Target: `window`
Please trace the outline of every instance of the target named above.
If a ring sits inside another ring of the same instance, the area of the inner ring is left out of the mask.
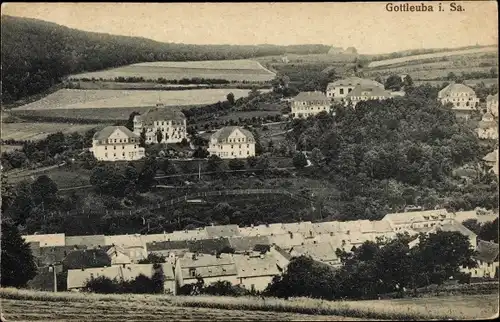
[[[107,150],[107,146],[105,146],[105,150]]]
[[[114,150],[116,150],[116,146],[114,146]]]
[[[122,146],[122,150],[125,149],[125,146]]]
[[[233,145],[231,145],[231,149],[233,149]]]
[[[106,159],[108,156],[108,154],[106,152],[105,155]]]
[[[122,156],[125,157],[125,152],[122,152]]]
[[[116,157],[116,153],[114,153],[114,157]]]
[[[344,90],[342,87],[340,90],[340,94],[344,94]]]

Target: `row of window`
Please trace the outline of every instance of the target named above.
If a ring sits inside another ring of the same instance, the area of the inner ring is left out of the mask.
[[[235,139],[237,138],[231,139],[231,138],[226,141],[229,143],[243,142],[247,142],[245,141],[246,139],[249,143],[251,140],[246,138],[239,138]]]
[[[169,123],[169,121],[156,121],[155,120],[154,125],[168,125]],[[182,125],[185,123],[183,122],[171,121],[171,125]]]
[[[136,142],[136,139],[134,138],[130,138],[126,139],[108,139],[106,143],[106,141],[102,141],[100,142],[101,144],[112,143],[132,143]]]
[[[238,155],[241,156],[246,155],[241,151],[240,150],[238,154],[234,152],[231,152],[229,155],[229,152],[220,152],[216,154],[220,157],[234,156]],[[247,150],[246,153],[247,156],[250,155],[250,151]]]
[[[317,110],[326,110],[328,108],[329,110],[329,107],[324,106],[320,107],[322,106],[318,107],[316,107]],[[308,107],[299,109],[300,110],[314,110],[315,108],[313,107]]]
[[[223,147],[222,145],[218,145],[219,149],[222,149]],[[238,147],[240,150],[242,147],[241,143]],[[245,146],[248,148],[250,148],[250,145],[248,144]],[[214,144],[211,146],[214,148],[217,146]],[[235,148],[234,147],[234,145],[231,145],[231,149]]]
[[[304,106],[311,105],[324,105],[326,101],[304,101],[302,102],[294,102],[293,106],[294,105],[300,105]]]
[[[117,148],[117,146],[113,146],[113,149],[116,150]],[[105,150],[108,150],[108,146],[105,146]],[[134,145],[134,149],[138,148],[137,147],[137,145]],[[125,146],[122,146],[122,150],[125,149]]]
[[[185,132],[185,128],[174,128],[172,129],[173,131],[171,132]],[[148,132],[155,132],[159,129],[148,128],[147,131]],[[168,132],[169,130],[168,126],[167,128],[161,128],[160,130],[163,132]]]
[[[131,157],[138,155],[139,153],[135,151],[133,151],[128,153],[128,156]],[[126,156],[125,152],[122,152],[121,156],[124,157]],[[108,153],[105,153],[105,158],[108,158]],[[118,155],[115,153],[113,153],[113,157],[115,157]]]

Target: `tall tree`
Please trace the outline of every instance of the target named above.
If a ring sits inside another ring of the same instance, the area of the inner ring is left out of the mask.
[[[400,76],[398,75],[392,75],[388,77],[385,83],[385,88],[394,91],[399,91],[403,85],[403,81],[402,81]]]
[[[156,137],[157,143],[161,143],[164,137],[163,133],[159,127],[156,133]]]
[[[232,92],[228,94],[227,95],[226,97],[228,102],[232,105],[234,105],[235,101],[235,97],[233,93]]]
[[[30,247],[24,240],[15,225],[10,221],[3,219],[1,223],[1,283],[2,287],[25,287],[28,281],[35,277],[37,269]]]
[[[143,128],[140,134],[139,143],[140,146],[142,147],[146,147],[146,128]]]
[[[125,126],[131,131],[135,130],[134,129],[134,120],[135,116],[140,115],[141,114],[135,111],[130,114],[126,124]]]

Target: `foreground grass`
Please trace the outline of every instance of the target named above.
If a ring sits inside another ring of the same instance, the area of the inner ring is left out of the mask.
[[[149,295],[129,294],[109,294],[105,295],[62,292],[58,293],[44,292],[7,288],[0,290],[0,298],[5,299],[27,301],[86,303],[121,302],[125,301],[140,306],[166,306],[234,310],[253,311],[265,311],[272,312],[339,316],[345,317],[393,320],[425,320],[492,318],[498,314],[498,295],[461,296],[404,300],[354,301],[338,301],[334,302],[307,298],[295,298],[288,300],[273,298],[247,297],[189,296]]]

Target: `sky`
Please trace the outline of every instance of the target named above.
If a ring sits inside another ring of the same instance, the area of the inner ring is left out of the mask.
[[[441,1],[445,10],[438,12],[438,1],[422,3],[433,5],[434,12],[390,12],[385,8],[388,2],[350,3],[79,3],[2,3],[2,15],[20,16],[39,19],[86,31],[101,32],[120,35],[144,37],[159,41],[192,44],[233,44],[238,45],[261,44],[291,45],[296,44],[322,44],[345,48],[353,45],[362,54],[385,53],[408,49],[456,47],[474,45],[498,45],[498,9],[496,1],[456,1],[466,10],[461,12],[449,12],[449,2]],[[408,2],[417,6],[420,2]],[[403,3],[393,2],[398,5]]]

